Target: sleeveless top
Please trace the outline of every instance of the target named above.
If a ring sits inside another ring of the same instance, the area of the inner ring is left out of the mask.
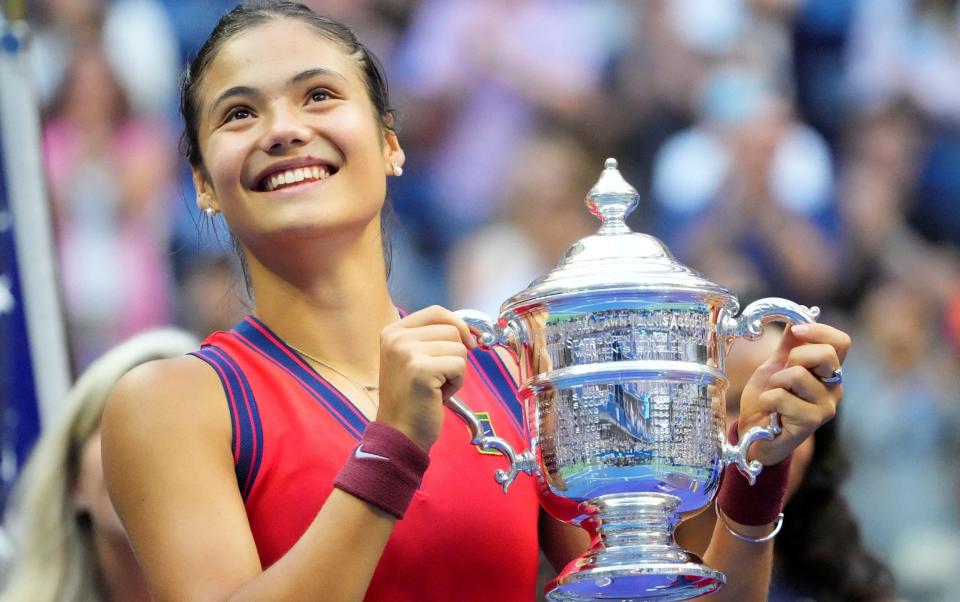
[[[264,570],[286,553],[307,529],[331,492],[333,480],[358,443],[369,421],[348,399],[258,319],[249,315],[230,331],[213,333],[194,355],[212,366],[223,385],[233,424],[232,448],[238,486]],[[534,480],[521,473],[506,495],[492,477],[496,469],[506,467],[505,458],[470,445],[468,428],[452,411],[446,408],[441,435],[430,451],[431,463],[405,517],[397,522],[368,589],[366,600],[412,601],[437,600],[527,601],[534,599],[539,555],[537,529],[539,507]],[[465,383],[456,396],[476,413],[487,431],[506,439],[518,452],[526,446],[522,411],[510,373],[494,351],[475,350],[469,357]]]

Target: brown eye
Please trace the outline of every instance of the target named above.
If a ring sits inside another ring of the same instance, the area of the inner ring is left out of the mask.
[[[331,99],[331,95],[328,90],[322,89],[318,89],[311,92],[310,97],[311,102],[320,102]]]
[[[231,110],[227,115],[224,122],[228,122],[242,119],[246,119],[252,116],[251,111],[245,107],[238,107]]]

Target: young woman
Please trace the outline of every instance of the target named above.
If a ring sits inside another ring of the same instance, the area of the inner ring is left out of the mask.
[[[372,56],[347,29],[294,3],[239,6],[220,22],[190,68],[182,91],[187,145],[201,209],[223,215],[244,252],[255,303],[254,313],[230,332],[213,334],[197,354],[151,364],[129,375],[116,387],[105,414],[104,461],[108,485],[157,600],[530,600],[534,595],[538,543],[558,568],[587,547],[584,532],[540,515],[532,479],[522,478],[503,496],[489,476],[503,461],[469,446],[467,431],[442,403],[453,394],[486,417],[498,435],[519,446],[521,438],[509,370],[496,354],[478,351],[465,324],[447,309],[433,307],[402,316],[387,291],[381,220],[387,176],[400,176],[405,156],[392,126],[384,81]],[[743,429],[763,422],[770,411],[781,412],[785,433],[755,451],[758,460],[775,466],[834,412],[841,390],[818,380],[838,369],[850,342],[845,333],[815,324],[787,337],[775,356],[756,373],[744,402]],[[763,599],[769,577],[772,544],[746,543],[719,526],[704,560],[730,577],[718,599]],[[741,535],[760,537],[772,531],[772,520],[752,524],[728,522]]]
[[[0,600],[4,602],[59,602],[67,600],[146,601],[150,599],[146,584],[121,523],[107,495],[102,467],[100,421],[107,395],[123,374],[139,364],[157,359],[179,357],[196,347],[197,340],[185,332],[172,329],[162,329],[142,333],[115,347],[94,362],[77,381],[70,392],[68,403],[58,424],[45,432],[38,442],[16,487],[12,503],[8,509],[6,525],[14,540],[13,559]]]

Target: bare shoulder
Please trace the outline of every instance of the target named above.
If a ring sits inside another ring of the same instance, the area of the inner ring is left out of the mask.
[[[102,422],[103,462],[107,488],[129,536],[156,600],[221,599],[260,572],[260,564],[236,478],[231,444],[232,428],[228,406],[219,378],[212,368],[194,356],[148,362],[125,375],[110,393]]]
[[[205,431],[205,435],[214,435],[219,431],[225,432],[229,442],[230,421],[223,390],[218,376],[207,364],[192,355],[175,358],[151,361],[134,368],[121,379],[110,393],[104,413],[103,423],[106,437],[113,431],[133,431],[145,436],[172,428]]]
[[[213,474],[229,477],[233,471],[231,446],[232,424],[225,396],[217,374],[201,360],[191,356],[148,362],[128,372],[115,386],[108,397],[102,420],[103,461],[108,488],[119,508],[123,510],[124,493],[131,493],[127,488],[147,477],[157,484],[164,482],[179,483],[190,477],[209,480]],[[135,485],[136,495],[143,493]]]

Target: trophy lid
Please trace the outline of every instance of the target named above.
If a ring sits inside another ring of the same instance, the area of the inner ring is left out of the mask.
[[[597,233],[579,240],[569,247],[553,270],[532,283],[528,288],[507,300],[500,309],[502,313],[551,299],[605,292],[635,292],[657,298],[681,294],[684,298],[703,297],[705,301],[723,306],[736,303],[736,298],[731,292],[708,280],[699,273],[676,260],[662,242],[650,235],[634,232],[624,221],[639,202],[639,193],[621,176],[616,159],[608,158],[597,182],[587,194],[585,202],[591,213],[600,219],[601,226]]]

